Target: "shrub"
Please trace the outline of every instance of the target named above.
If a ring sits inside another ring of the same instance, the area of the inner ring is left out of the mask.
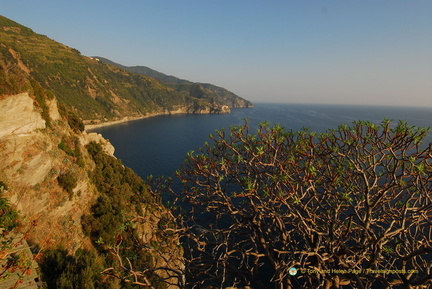
[[[111,282],[104,282],[100,273],[103,267],[96,253],[92,250],[86,250],[78,249],[74,255],[69,255],[66,250],[60,249],[51,249],[43,253],[43,259],[39,262],[44,282],[46,282],[48,289],[55,288],[55,289],[78,288],[86,288],[90,289],[95,288],[115,288]]]
[[[26,246],[25,235],[30,231],[32,227],[29,228],[25,234],[21,234],[18,230],[18,226],[20,225],[20,217],[18,212],[11,207],[7,199],[2,196],[5,188],[6,190],[6,185],[0,181],[0,261],[1,265],[0,276],[0,282],[7,280],[10,284],[14,288],[23,281],[25,275],[31,272],[32,257],[27,255],[26,253],[16,249],[23,246]]]
[[[190,153],[178,174],[184,185],[183,199],[177,206],[183,208],[182,218],[189,254],[188,276],[195,286],[206,285],[268,287],[272,282],[278,288],[342,288],[392,288],[420,286],[430,286],[432,257],[432,201],[430,197],[432,178],[432,143],[424,149],[420,145],[427,133],[426,129],[413,127],[401,122],[393,128],[389,120],[380,125],[364,122],[355,122],[353,126],[342,125],[337,129],[318,134],[304,130],[298,132],[286,131],[280,126],[261,125],[255,134],[250,134],[248,125],[232,128],[228,133],[220,131],[197,153]],[[298,268],[296,274],[291,268]]]
[[[58,148],[62,150],[68,155],[73,157],[76,159],[76,163],[81,167],[84,167],[85,164],[84,161],[80,146],[80,143],[78,137],[74,136],[67,138],[65,135],[62,139],[62,141],[58,144]]]
[[[84,131],[85,127],[85,126],[81,118],[79,117],[73,112],[67,109],[65,105],[61,104],[59,104],[59,112],[62,116],[64,118],[67,120],[68,124],[73,131],[77,133],[82,132]]]
[[[138,236],[137,227],[141,227],[138,222],[146,223],[146,229],[153,224],[152,218],[160,218],[160,216],[153,216],[143,215],[143,206],[157,210],[162,206],[150,195],[150,190],[143,180],[134,173],[131,169],[124,167],[118,159],[104,153],[100,144],[91,141],[86,148],[97,166],[92,173],[92,180],[100,194],[96,202],[91,208],[91,214],[82,217],[81,223],[85,234],[89,236],[100,253],[105,256],[110,255],[105,259],[107,267],[103,274],[117,278],[121,281],[122,288],[134,288],[138,285],[146,284],[154,288],[166,288],[168,282],[164,279],[171,271],[153,261],[158,258],[167,261],[167,256],[162,256],[158,248],[149,247],[143,238]],[[157,233],[150,230],[139,233],[156,237]],[[169,238],[172,243],[174,238]],[[162,276],[157,274],[164,272]],[[161,223],[161,227],[166,225]],[[126,268],[123,264],[128,264]]]
[[[0,228],[2,228],[6,231],[8,232],[12,230],[18,226],[18,214],[16,210],[12,209],[9,203],[8,199],[3,197],[3,191],[7,189],[7,187],[4,183],[0,181]],[[7,232],[3,232],[4,235]]]
[[[74,172],[70,171],[69,172],[62,174],[57,177],[58,184],[67,192],[69,193],[70,197],[72,197],[73,192],[72,190],[76,187],[78,179],[77,175]]]
[[[32,79],[30,82],[31,83],[32,91],[33,96],[34,95],[35,99],[39,106],[42,110],[41,116],[45,121],[48,128],[52,128],[52,123],[51,118],[49,112],[49,108],[45,100],[48,98],[48,94],[51,98],[52,96],[52,92],[48,92],[48,90],[44,89],[38,82]]]

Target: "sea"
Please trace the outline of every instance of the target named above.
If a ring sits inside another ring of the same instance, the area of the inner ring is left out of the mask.
[[[302,104],[256,103],[254,108],[246,108],[232,109],[231,114],[177,115],[171,115],[157,116],[99,128],[92,131],[100,133],[114,145],[116,157],[122,160],[123,164],[131,168],[140,176],[145,179],[151,175],[157,177],[161,176],[173,177],[181,165],[189,151],[197,151],[206,141],[210,141],[209,135],[220,129],[228,130],[231,126],[244,124],[246,118],[252,129],[257,128],[260,123],[267,122],[271,125],[279,124],[288,130],[299,130],[303,128],[308,128],[312,131],[321,132],[335,128],[342,123],[349,124],[357,120],[364,120],[379,124],[385,119],[393,120],[393,126],[400,120],[406,121],[411,125],[426,127],[432,127],[432,107],[369,106]],[[432,143],[432,133],[425,138],[425,143]]]

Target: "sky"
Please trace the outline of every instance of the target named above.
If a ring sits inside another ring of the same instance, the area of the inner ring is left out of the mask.
[[[432,106],[432,1],[426,0],[215,0],[73,0],[0,0],[0,14],[68,46],[78,49],[83,55],[104,57],[127,66],[144,65],[163,73],[196,82],[211,83],[225,88],[253,102],[314,103],[378,105]]]

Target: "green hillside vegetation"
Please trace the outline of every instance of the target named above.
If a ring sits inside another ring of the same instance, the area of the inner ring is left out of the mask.
[[[28,84],[24,80],[24,75],[28,74],[45,88],[53,92],[62,104],[85,120],[105,120],[122,118],[127,116],[136,117],[165,112],[182,107],[190,108],[187,112],[194,112],[198,109],[216,107],[229,104],[224,103],[223,99],[214,96],[202,98],[196,98],[186,90],[179,90],[162,83],[151,77],[135,74],[82,55],[79,51],[59,43],[43,35],[38,34],[27,28],[4,17],[0,16],[0,64],[9,75],[2,75],[0,83],[0,94],[8,94],[22,92],[28,89]]]
[[[130,72],[155,78],[170,87],[180,92],[189,94],[193,97],[208,99],[214,99],[227,105],[232,108],[241,107],[251,107],[254,105],[249,101],[245,100],[224,88],[207,83],[196,83],[159,72],[148,67],[144,66],[124,66],[102,57],[96,56],[94,58],[106,63],[120,68]]]
[[[142,75],[149,76],[158,80],[164,83],[177,84],[192,84],[193,82],[175,77],[175,76],[165,74],[150,68],[146,66],[125,66],[121,64],[115,62],[103,57],[97,56],[92,57],[96,59],[97,59],[104,63],[115,66],[134,73]]]

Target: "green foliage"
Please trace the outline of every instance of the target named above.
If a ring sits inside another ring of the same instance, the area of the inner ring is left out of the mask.
[[[31,265],[32,257],[28,256],[25,252],[17,252],[15,248],[27,244],[18,230],[20,223],[20,218],[19,213],[10,206],[8,199],[3,197],[4,190],[7,189],[6,185],[0,181],[0,261],[1,265],[0,276],[0,285],[5,279],[8,282],[14,282],[15,286],[21,283],[26,273],[29,272]]]
[[[47,289],[60,289],[81,288],[85,289],[102,288],[115,288],[114,284],[111,282],[104,281],[100,273],[103,269],[103,265],[100,261],[100,259],[93,250],[86,250],[78,249],[74,256],[68,255],[66,251],[61,249],[51,249],[43,253],[43,259],[39,262],[43,280],[47,285]]]
[[[115,248],[119,253],[118,257],[131,264],[135,268],[154,268],[153,262],[154,256],[143,246],[138,236],[135,225],[130,221],[137,216],[145,217],[143,210],[143,206],[150,210],[154,209],[161,205],[155,201],[146,183],[130,169],[123,166],[119,160],[103,152],[101,145],[92,141],[86,147],[89,153],[95,162],[96,166],[91,175],[93,182],[100,193],[100,195],[91,209],[91,214],[83,217],[81,223],[84,231],[91,239],[101,255],[105,256],[106,267],[113,267],[115,261],[109,257],[110,249]],[[145,275],[155,288],[164,288],[164,283],[149,270]],[[125,281],[121,283],[122,288],[132,288],[132,285]],[[119,273],[112,273],[117,276]]]
[[[0,46],[0,95],[8,95],[17,94],[25,91],[29,89],[30,85],[27,79],[27,75],[18,67],[15,60],[7,49],[7,47]]]
[[[131,170],[123,166],[119,160],[104,153],[100,144],[93,142],[87,146],[87,150],[94,161],[96,166],[91,174],[91,178],[100,195],[92,207],[89,215],[83,216],[81,222],[84,233],[88,235],[94,244],[94,249],[88,250],[79,250],[73,255],[68,255],[66,251],[61,249],[48,250],[40,262],[43,278],[49,288],[135,288],[134,284],[101,274],[101,272],[116,265],[116,259],[112,257],[109,248],[115,248],[119,250],[121,258],[135,268],[152,268],[154,256],[142,246],[134,245],[140,243],[135,227],[131,221],[134,217],[143,215],[142,206],[148,205],[150,207],[157,205],[150,194],[146,184]],[[68,137],[64,136],[58,147],[75,158],[77,153],[75,144],[79,141],[75,136]],[[75,176],[69,172],[58,177],[59,184],[69,190],[75,186]],[[150,281],[154,288],[165,288],[165,284],[150,271],[145,276]],[[112,274],[116,277],[122,269]],[[119,243],[119,239],[126,240]]]
[[[71,198],[73,194],[73,190],[76,186],[77,185],[78,177],[75,172],[71,171],[67,172],[58,176],[57,179],[58,183],[65,191],[69,193],[70,198]]]
[[[92,173],[92,180],[101,194],[96,203],[92,208],[92,214],[83,218],[82,223],[85,232],[90,235],[93,241],[96,242],[101,238],[106,243],[112,244],[116,234],[124,224],[127,218],[126,214],[141,214],[143,203],[154,203],[153,199],[150,195],[149,189],[142,179],[137,176],[132,170],[123,166],[121,161],[104,153],[101,146],[94,142],[92,142],[86,146],[89,153],[95,162],[96,167]]]
[[[76,159],[76,163],[81,167],[84,167],[84,161],[82,153],[80,147],[80,142],[77,136],[72,136],[68,137],[64,136],[63,135],[62,140],[58,145],[58,148],[62,150],[68,155],[73,157]]]
[[[69,111],[67,116],[67,120],[70,127],[76,132],[83,132],[85,128],[85,127],[81,119],[77,115],[70,111]]]
[[[0,228],[2,228],[7,231],[3,232],[3,234],[7,234],[5,233],[11,231],[18,226],[19,222],[18,223],[18,218],[19,216],[17,211],[11,208],[8,199],[3,197],[3,191],[7,189],[7,187],[4,183],[0,181]]]
[[[48,128],[52,128],[51,118],[49,112],[49,107],[47,106],[46,99],[50,97],[52,97],[52,93],[49,92],[41,86],[38,82],[34,80],[30,80],[31,87],[32,89],[32,93],[30,94],[34,95],[36,101],[39,106],[42,110],[42,114],[41,112],[42,117],[45,121]]]
[[[0,45],[0,95],[6,95],[17,94],[28,90],[35,99],[37,104],[42,111],[41,113],[42,117],[46,122],[47,127],[52,127],[51,120],[49,113],[49,109],[46,103],[46,99],[50,99],[54,97],[52,92],[42,87],[37,81],[33,79],[24,71],[19,67],[18,62],[7,48]]]
[[[36,103],[42,111],[41,112],[42,118],[46,121],[46,126],[50,128],[52,125],[48,107],[46,101],[48,99],[52,99],[54,96],[52,92],[42,87],[39,82],[33,79],[24,71],[19,67],[18,62],[7,48],[0,45],[0,95],[9,95],[21,93],[28,90],[35,99]]]
[[[67,120],[69,126],[74,132],[79,133],[84,131],[85,127],[85,126],[81,118],[77,116],[74,112],[70,111],[65,105],[61,104],[58,105],[60,115]]]
[[[24,35],[28,35],[33,32],[32,30],[14,21],[2,16],[0,16],[0,27],[11,27],[15,28],[15,32],[17,30],[24,34]],[[4,30],[7,32],[10,30]],[[11,33],[10,31],[9,33]]]
[[[130,72],[151,77],[154,78],[190,98],[190,99],[201,98],[205,99],[207,103],[223,105],[227,105],[230,107],[251,107],[252,103],[241,98],[229,91],[221,87],[206,83],[195,83],[172,76],[164,74],[144,66],[139,66],[127,67],[109,60],[101,57],[97,57],[100,61],[120,68]]]

